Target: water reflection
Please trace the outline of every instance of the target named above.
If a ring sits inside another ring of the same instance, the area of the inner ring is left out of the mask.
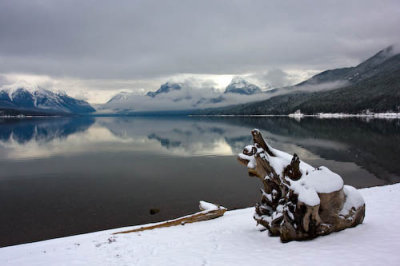
[[[171,153],[183,155],[199,155],[203,154],[220,155],[234,155],[241,151],[251,140],[249,133],[252,128],[258,128],[262,130],[273,146],[285,150],[290,153],[298,153],[303,160],[312,160],[324,163],[324,159],[336,162],[344,162],[353,163],[380,179],[390,183],[399,181],[400,171],[400,144],[400,120],[375,120],[345,119],[331,119],[327,120],[310,118],[299,121],[286,118],[219,118],[190,118],[176,120],[166,119],[139,119],[119,118],[102,121],[100,123],[121,138],[145,138],[159,142],[162,147]]]
[[[263,119],[237,119],[226,120],[227,123],[240,124],[250,127],[257,127],[267,132],[268,137],[277,142],[277,146],[284,143],[292,143],[304,148],[322,158],[332,160],[338,162],[353,162],[375,175],[379,178],[389,182],[398,182],[400,174],[400,144],[400,120],[396,119],[392,120],[382,120],[378,119],[372,120],[350,119],[318,119],[310,118],[299,121],[285,118]]]
[[[0,120],[0,159],[14,159],[33,158],[48,157],[54,155],[54,153],[65,153],[74,150],[67,145],[69,137],[76,135],[83,134],[95,123],[95,119],[90,117],[84,117],[82,118],[40,118],[23,120],[19,119],[8,119]]]
[[[12,142],[14,141],[20,144],[26,143],[32,140],[43,143],[50,141],[56,138],[63,139],[72,134],[85,131],[94,123],[95,119],[88,117],[82,118],[40,118],[23,120],[21,119],[0,119],[0,141],[5,142]]]
[[[111,119],[99,119],[99,124],[109,129],[114,135],[126,140],[130,139],[133,141],[141,138],[148,145],[147,149],[167,154],[180,156],[217,155],[234,155],[239,150],[234,148],[241,144],[233,143],[236,138],[249,141],[251,138],[248,133],[247,129],[239,126],[216,123],[212,123],[199,119],[181,118],[177,119],[165,118],[115,118]],[[232,147],[231,143],[237,145]],[[230,144],[227,140],[231,140]]]
[[[385,182],[397,182],[400,175],[400,128],[400,120],[383,120],[333,119],[325,120],[310,118],[298,121],[286,118],[243,118],[233,117],[223,118],[219,117],[169,118],[96,118],[85,117],[81,118],[68,118],[21,120],[0,120],[0,158],[7,159],[36,158],[67,154],[132,151],[178,156],[220,155],[232,156],[241,151],[243,147],[251,142],[250,129],[260,128],[273,146],[291,153],[298,153],[303,160],[325,163],[327,161],[352,163]]]
[[[105,118],[82,117],[78,118],[51,118],[15,120],[0,120],[0,212],[3,216],[0,220],[0,246],[9,245],[136,224],[152,222],[169,219],[196,211],[198,200],[207,200],[221,204],[229,208],[252,206],[259,198],[257,191],[260,183],[247,177],[247,171],[235,161],[235,155],[251,142],[250,130],[259,127],[272,146],[298,155],[304,160],[315,166],[324,165],[339,173],[344,179],[345,183],[360,187],[386,184],[400,181],[400,133],[400,120],[383,121],[379,120],[364,121],[355,119],[333,120],[303,119],[299,121],[286,118],[243,118],[231,117],[131,118],[127,117]],[[149,208],[157,208],[161,210],[157,215],[149,215]]]

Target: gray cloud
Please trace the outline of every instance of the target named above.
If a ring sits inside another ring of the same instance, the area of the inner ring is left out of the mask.
[[[278,88],[287,86],[293,84],[293,81],[288,73],[280,69],[273,69],[266,72],[254,74],[249,77],[251,79],[255,79],[257,83],[264,87],[269,88]]]
[[[148,79],[181,73],[226,74],[261,73],[274,69],[324,69],[332,67],[352,65],[370,56],[381,48],[400,41],[400,3],[396,1],[254,1],[95,1],[14,0],[16,1],[0,1],[0,73],[26,73],[86,79]],[[279,84],[285,84],[285,76],[273,70],[266,77]]]

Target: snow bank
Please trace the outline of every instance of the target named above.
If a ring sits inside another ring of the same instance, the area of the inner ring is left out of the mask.
[[[400,199],[400,184],[359,190],[364,198],[368,207],[367,214],[364,223],[354,228],[335,233],[309,241],[281,244],[278,237],[269,237],[267,231],[261,232],[255,227],[252,217],[253,208],[225,212],[223,217],[209,221],[136,233],[114,236],[110,235],[122,229],[117,229],[69,237],[10,247],[0,249],[0,257],[1,265],[160,265],[269,265],[400,265],[400,230],[397,226],[400,216],[398,211]]]

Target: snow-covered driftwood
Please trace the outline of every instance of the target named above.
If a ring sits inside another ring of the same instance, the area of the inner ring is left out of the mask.
[[[254,217],[257,222],[266,227],[272,236],[280,236],[282,242],[310,239],[361,224],[365,215],[365,204],[363,198],[355,188],[343,184],[342,178],[325,167],[315,168],[301,161],[295,153],[293,156],[270,147],[264,140],[260,132],[255,129],[252,133],[254,145],[247,145],[238,157],[239,162],[248,167],[249,175],[259,177],[263,183],[261,203],[257,204]]]
[[[204,201],[199,201],[199,208],[201,211],[196,213],[172,220],[138,228],[130,230],[119,232],[113,234],[121,234],[128,233],[137,232],[159,228],[179,225],[183,225],[187,223],[191,223],[195,222],[204,221],[217,218],[222,216],[228,210],[224,207]]]

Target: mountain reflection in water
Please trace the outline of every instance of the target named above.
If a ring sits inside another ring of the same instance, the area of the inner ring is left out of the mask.
[[[9,245],[136,224],[152,222],[168,219],[196,211],[198,200],[206,200],[224,205],[229,208],[240,208],[253,205],[259,198],[257,181],[247,177],[247,170],[237,163],[235,157],[245,146],[251,143],[250,130],[257,127],[272,146],[292,154],[297,153],[301,159],[315,166],[323,165],[340,174],[346,183],[359,187],[388,184],[400,181],[400,120],[321,119],[309,118],[298,121],[283,117],[258,118],[240,117],[98,117],[64,118],[10,119],[0,119],[0,209],[3,218],[0,222],[0,246]],[[149,215],[150,208],[157,208],[161,210],[157,215]]]
[[[208,117],[138,118],[126,117],[104,118],[80,117],[82,118],[51,118],[16,120],[5,119],[0,121],[0,158],[17,159],[28,157],[32,153],[28,149],[35,149],[38,157],[42,156],[47,157],[46,151],[51,153],[54,146],[68,146],[68,148],[59,150],[58,154],[69,153],[97,153],[95,146],[101,151],[114,150],[131,150],[175,156],[226,155],[235,155],[242,151],[243,147],[251,142],[250,130],[254,128],[262,130],[265,137],[273,146],[289,153],[298,153],[303,160],[330,161],[341,163],[351,163],[367,171],[385,183],[397,182],[400,175],[400,148],[400,120],[325,119],[306,118],[299,121],[281,117],[264,118],[234,117]]]
[[[21,144],[23,144],[32,140],[39,142],[47,142],[57,138],[65,138],[69,135],[80,132],[86,131],[95,121],[95,119],[90,117],[78,118],[45,118],[21,119],[0,119],[0,141],[7,142],[15,141]]]

